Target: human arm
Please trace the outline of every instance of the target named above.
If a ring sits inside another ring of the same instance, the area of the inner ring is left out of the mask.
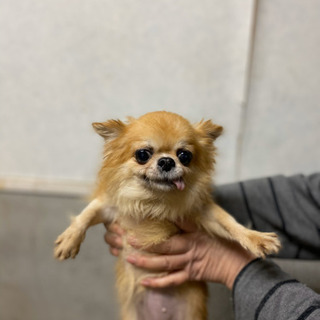
[[[257,320],[290,319],[305,320],[303,319],[313,320],[320,319],[320,295],[281,270],[281,268],[271,261],[257,259],[250,263],[241,270],[235,281],[233,289],[233,295],[235,318],[238,320],[246,320],[253,319]]]
[[[237,221],[244,225],[249,226],[256,230],[266,232],[275,231],[281,237],[282,249],[276,257],[283,258],[320,259],[320,172],[309,176],[297,175],[286,177],[281,175],[265,178],[253,179],[240,182],[223,185],[216,188],[214,196],[219,205],[236,218]]]
[[[183,224],[179,227],[184,229],[185,233],[174,236],[162,244],[149,248],[150,251],[160,255],[153,257],[148,257],[141,254],[136,254],[128,257],[128,261],[139,267],[154,271],[168,271],[169,275],[158,278],[148,278],[143,284],[149,287],[158,288],[174,285],[178,285],[188,280],[196,280],[220,282],[224,284],[233,291],[233,295],[235,315],[237,320],[264,319],[297,319],[301,320],[308,316],[308,320],[319,318],[320,310],[320,296],[282,271],[279,267],[269,260],[256,259],[243,250],[237,243],[219,239],[213,240],[195,230],[189,224]],[[106,241],[111,245],[113,252],[117,255],[122,246],[121,239],[121,229],[116,225],[111,227],[112,231],[106,234]],[[134,246],[138,247],[133,238],[131,241]]]

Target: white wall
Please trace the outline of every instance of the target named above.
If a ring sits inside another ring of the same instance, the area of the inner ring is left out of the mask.
[[[254,42],[254,49],[247,114],[242,151],[241,177],[246,178],[276,174],[312,173],[320,170],[320,22],[320,1],[314,0],[309,1],[289,0],[264,0],[259,2],[257,13],[257,25]]]
[[[251,16],[252,0],[239,2],[235,0],[222,3],[218,0],[184,1],[98,1],[39,1],[35,0],[13,1],[7,0],[0,3],[0,27],[2,31],[0,57],[1,94],[0,99],[0,148],[2,152],[0,166],[0,176],[9,180],[18,177],[55,180],[59,178],[84,181],[94,179],[99,160],[102,141],[93,133],[91,122],[114,118],[123,118],[128,115],[136,116],[152,110],[166,109],[180,113],[193,121],[208,117],[225,126],[226,132],[220,144],[219,180],[234,180],[235,153],[244,83]]]
[[[299,0],[261,1],[255,13],[253,0],[240,1],[232,0],[223,2],[216,0],[187,1],[73,0],[68,1],[30,0],[4,1],[0,2],[0,81],[0,151],[0,183],[1,187],[28,185],[28,179],[41,189],[46,185],[55,185],[59,190],[61,179],[74,186],[94,180],[99,163],[102,141],[92,132],[91,122],[130,115],[137,116],[149,111],[163,109],[178,112],[194,121],[209,117],[225,127],[225,136],[218,141],[219,152],[216,182],[225,182],[243,178],[276,173],[319,170],[319,148],[314,148],[319,135],[319,44],[318,0],[300,4]],[[257,20],[253,57],[250,50],[250,39],[254,12]],[[246,78],[250,79],[248,102],[245,88]],[[247,73],[248,57],[252,66],[251,73]],[[237,140],[240,132],[244,139]],[[246,112],[242,117],[242,106]]]

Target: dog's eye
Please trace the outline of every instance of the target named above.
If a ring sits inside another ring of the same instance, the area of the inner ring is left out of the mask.
[[[189,165],[191,161],[193,156],[191,152],[187,150],[178,149],[177,154],[179,161],[183,164],[181,165],[187,166]]]
[[[139,164],[143,164],[147,163],[150,158],[151,158],[152,154],[153,153],[149,150],[145,149],[140,149],[135,152],[135,157],[137,161]]]

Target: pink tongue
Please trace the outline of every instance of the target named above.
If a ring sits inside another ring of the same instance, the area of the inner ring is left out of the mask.
[[[175,180],[173,180],[174,185],[175,184],[177,188],[177,189],[181,191],[184,190],[185,186],[185,184],[182,178],[179,179]]]

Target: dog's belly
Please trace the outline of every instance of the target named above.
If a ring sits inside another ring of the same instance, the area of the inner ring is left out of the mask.
[[[182,320],[187,319],[185,315],[186,309],[185,302],[180,299],[177,295],[174,288],[170,288],[166,289],[161,289],[153,290],[149,289],[144,292],[143,296],[139,302],[137,306],[138,318],[140,320]]]

